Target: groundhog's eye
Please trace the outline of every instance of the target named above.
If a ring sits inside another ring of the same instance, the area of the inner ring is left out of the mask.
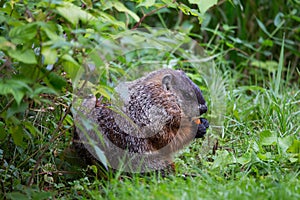
[[[191,100],[192,99],[192,95],[189,93],[184,91],[183,93],[183,97],[187,100]]]

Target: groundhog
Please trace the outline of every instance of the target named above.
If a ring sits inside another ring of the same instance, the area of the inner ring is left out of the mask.
[[[79,152],[85,149],[95,158],[103,162],[103,155],[105,155],[108,164],[111,168],[128,172],[145,172],[163,170],[173,170],[173,165],[172,158],[174,154],[188,144],[195,138],[199,138],[203,137],[209,125],[208,121],[199,116],[207,112],[207,108],[206,103],[200,90],[187,76],[183,71],[179,70],[165,69],[161,69],[148,74],[148,75],[134,81],[120,83],[115,89],[116,93],[110,103],[104,103],[92,95],[83,98],[81,102],[74,106],[76,111],[74,116],[77,135],[76,140]]]

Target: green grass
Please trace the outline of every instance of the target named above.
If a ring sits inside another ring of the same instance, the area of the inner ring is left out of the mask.
[[[273,177],[266,177],[258,179],[253,178],[246,175],[237,179],[225,179],[205,170],[206,171],[199,171],[198,177],[189,177],[183,178],[179,176],[176,176],[163,179],[162,178],[149,180],[142,178],[135,177],[131,179],[116,180],[112,180],[104,185],[101,183],[93,187],[95,189],[86,191],[87,194],[94,199],[170,199],[254,199],[299,199],[299,180],[295,178],[295,174],[274,179]]]

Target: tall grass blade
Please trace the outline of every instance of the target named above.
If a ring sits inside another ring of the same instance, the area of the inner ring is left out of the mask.
[[[281,79],[283,66],[284,62],[284,49],[285,37],[284,35],[282,42],[280,55],[278,67],[276,79],[275,86],[275,97],[279,96],[278,95]]]

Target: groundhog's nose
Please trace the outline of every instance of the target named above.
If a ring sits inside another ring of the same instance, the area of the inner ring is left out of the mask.
[[[200,112],[200,116],[201,115],[207,112],[207,108],[206,104],[199,104],[198,107]]]

